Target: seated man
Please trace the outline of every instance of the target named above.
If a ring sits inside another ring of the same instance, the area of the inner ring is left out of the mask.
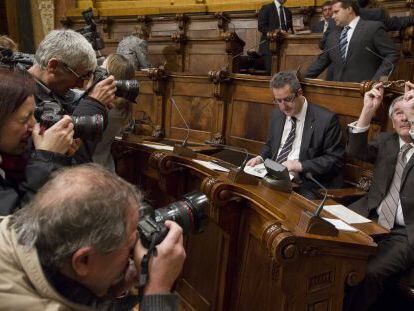
[[[350,206],[350,208],[364,216],[378,219],[379,224],[390,230],[389,234],[378,239],[378,253],[369,260],[365,279],[357,286],[351,289],[349,294],[345,300],[345,310],[367,310],[380,296],[386,286],[392,286],[405,271],[414,265],[414,198],[412,194],[414,187],[413,155],[414,151],[412,140],[409,133],[410,127],[403,110],[403,96],[396,98],[392,103],[389,109],[389,115],[396,133],[380,133],[373,142],[368,143],[368,131],[371,120],[382,101],[383,95],[383,89],[379,83],[371,91],[366,93],[364,99],[364,105],[359,119],[350,125],[350,133],[347,151],[351,156],[370,162],[375,163],[375,168],[372,185],[367,195]]]
[[[325,33],[327,30],[329,25],[332,24],[334,25],[334,22],[332,18],[332,8],[331,1],[326,1],[326,2],[322,4],[322,13],[323,19],[311,27],[312,34],[313,33]]]
[[[142,258],[146,251],[137,238],[137,226],[139,219],[139,209],[142,203],[140,195],[135,188],[119,177],[94,164],[86,164],[62,171],[44,185],[28,206],[5,218],[0,225],[0,308],[6,310],[131,310],[138,302],[138,296],[128,295],[128,291],[137,281],[137,274]],[[177,310],[177,296],[170,294],[171,287],[181,270],[185,257],[183,245],[182,229],[174,222],[168,221],[164,224],[170,229],[167,235],[157,247],[157,254],[151,257],[149,264],[149,281],[144,288],[140,310]]]
[[[296,174],[299,179],[309,171],[322,183],[336,188],[342,185],[341,169],[343,165],[344,148],[341,142],[341,129],[336,115],[326,109],[308,102],[304,96],[301,86],[294,72],[280,72],[271,79],[270,86],[273,92],[277,108],[272,111],[267,141],[260,155],[250,160],[247,165],[254,166],[264,161],[264,159],[270,158],[286,166],[291,173]],[[302,190],[313,188],[313,184],[304,180],[302,184]]]

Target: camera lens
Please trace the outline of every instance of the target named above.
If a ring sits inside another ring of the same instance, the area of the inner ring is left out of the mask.
[[[117,90],[115,94],[116,96],[121,97],[128,100],[132,102],[135,102],[137,97],[139,94],[139,84],[137,80],[117,80],[115,82]]]
[[[74,137],[76,138],[80,137],[81,138],[92,139],[92,140],[101,138],[103,131],[103,116],[98,114],[91,116],[72,116],[72,120],[74,125]]]
[[[185,195],[182,200],[176,202],[154,211],[154,215],[156,223],[163,223],[167,220],[171,220],[177,222],[182,228],[184,234],[195,233],[201,232],[204,228],[207,220],[207,212],[209,205],[209,201],[205,194],[198,192],[192,192]]]

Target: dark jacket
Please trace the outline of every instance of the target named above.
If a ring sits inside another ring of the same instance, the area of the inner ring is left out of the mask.
[[[30,200],[36,193],[47,181],[53,171],[61,167],[66,166],[71,164],[71,158],[58,154],[42,150],[38,150],[32,152],[25,168],[25,180],[21,182],[9,179],[6,172],[6,178],[3,178],[0,174],[0,215],[3,216],[11,214],[16,210],[20,208]]]
[[[345,62],[341,59],[339,48],[339,40],[342,28],[336,27],[327,34],[324,52],[320,54],[316,60],[311,64],[306,73],[305,76],[309,78],[317,78],[329,65],[333,64],[333,81],[354,82],[360,82],[366,80],[378,80],[382,76],[388,76],[392,71],[399,58],[399,52],[391,39],[386,32],[382,23],[360,19],[354,31],[349,44]],[[381,56],[381,58],[366,49],[368,48]]]
[[[375,163],[374,173],[371,187],[368,193],[362,198],[348,207],[365,217],[378,218],[377,209],[387,193],[392,181],[396,166],[399,149],[399,139],[397,134],[393,133],[380,133],[372,142],[368,144],[368,132],[354,134],[350,132],[347,147],[347,153],[351,156],[368,162]],[[406,165],[402,176],[400,192],[400,197],[404,220],[406,227],[408,239],[410,244],[414,245],[414,196],[413,192],[414,186],[414,156],[412,156]]]
[[[262,38],[266,38],[267,32],[276,30],[280,28],[280,22],[278,12],[276,6],[274,2],[267,4],[262,7],[259,12],[258,19],[258,29],[262,34]],[[293,32],[292,14],[290,10],[284,7],[286,18],[286,28],[281,29],[287,31],[291,30]]]
[[[316,178],[326,185],[332,188],[342,187],[342,179],[341,170],[343,166],[343,159],[345,151],[344,147],[341,141],[342,135],[341,129],[336,115],[325,108],[309,103],[308,104],[300,149],[299,158],[303,169],[302,176],[308,172],[312,173]],[[270,122],[267,140],[261,154],[263,159],[272,158],[279,149],[284,127],[286,116],[277,108],[273,110]]]

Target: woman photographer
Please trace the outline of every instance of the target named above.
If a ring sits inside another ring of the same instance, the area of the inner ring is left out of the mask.
[[[44,132],[36,122],[34,117],[35,105],[33,96],[34,84],[30,78],[20,73],[0,69],[0,215],[7,215],[22,207],[49,178],[51,172],[60,167],[71,163],[71,158],[65,155],[73,143],[73,125],[69,116],[65,116],[58,122]]]

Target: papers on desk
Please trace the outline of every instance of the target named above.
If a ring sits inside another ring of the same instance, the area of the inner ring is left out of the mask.
[[[352,232],[356,232],[359,231],[355,228],[349,225],[343,221],[339,219],[332,219],[323,217],[323,219],[331,223],[332,224],[339,230]]]
[[[260,164],[259,164],[253,167],[251,166],[245,166],[244,168],[244,172],[251,175],[262,178],[267,174],[267,171],[264,165],[264,163]]]
[[[173,146],[163,145],[157,144],[145,143],[140,144],[142,145],[153,149],[160,150],[173,151]]]
[[[352,224],[367,223],[372,221],[358,214],[342,205],[325,205],[323,209],[347,223]]]
[[[193,161],[209,169],[219,171],[225,172],[229,172],[229,169],[223,167],[217,164],[210,161],[199,160],[197,159],[193,159]]]

